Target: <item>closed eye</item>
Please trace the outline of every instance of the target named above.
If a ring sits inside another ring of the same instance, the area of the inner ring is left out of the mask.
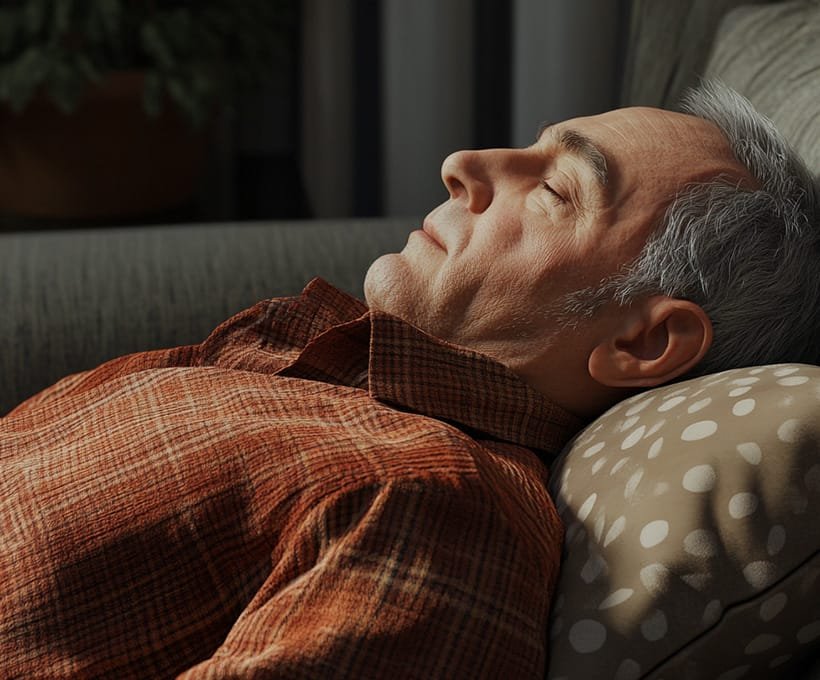
[[[560,194],[549,184],[548,180],[544,179],[541,182],[544,189],[556,199],[562,202],[566,202],[565,201],[564,197]]]

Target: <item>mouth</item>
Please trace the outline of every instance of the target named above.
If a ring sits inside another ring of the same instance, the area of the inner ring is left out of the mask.
[[[427,238],[435,244],[435,245],[446,253],[447,250],[435,227],[430,220],[425,220],[422,227],[422,231]]]

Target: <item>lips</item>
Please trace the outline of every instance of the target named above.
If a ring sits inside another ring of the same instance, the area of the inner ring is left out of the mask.
[[[438,247],[447,252],[446,248],[434,225],[429,220],[425,220],[423,224],[422,230]]]

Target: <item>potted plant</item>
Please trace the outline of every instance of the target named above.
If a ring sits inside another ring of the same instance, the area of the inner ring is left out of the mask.
[[[158,212],[190,199],[204,154],[206,131],[215,114],[230,103],[240,88],[263,81],[274,69],[284,33],[290,26],[296,7],[287,0],[37,0],[0,0],[0,212],[38,217],[105,218]]]

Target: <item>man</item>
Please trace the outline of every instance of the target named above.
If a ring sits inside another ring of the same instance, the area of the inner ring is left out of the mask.
[[[737,322],[764,279],[784,288],[785,303],[817,309],[817,201],[810,178],[770,126],[730,92],[711,86],[691,100],[698,116],[631,108],[549,126],[528,149],[460,152],[446,159],[441,173],[451,196],[409,238],[404,251],[377,259],[364,282],[369,307],[317,280],[299,298],[264,301],[224,322],[202,344],[133,355],[67,379],[25,402],[0,423],[0,677],[290,678],[295,677],[540,677],[546,668],[546,621],[558,567],[561,527],[546,490],[547,464],[582,424],[626,394],[690,374],[732,344],[739,333],[745,346],[732,360],[743,364],[769,344],[750,337],[757,311]],[[791,360],[816,358],[817,318],[804,323],[802,313],[788,318]],[[746,267],[753,240],[766,272]],[[788,262],[791,279],[780,282],[774,254]]]

